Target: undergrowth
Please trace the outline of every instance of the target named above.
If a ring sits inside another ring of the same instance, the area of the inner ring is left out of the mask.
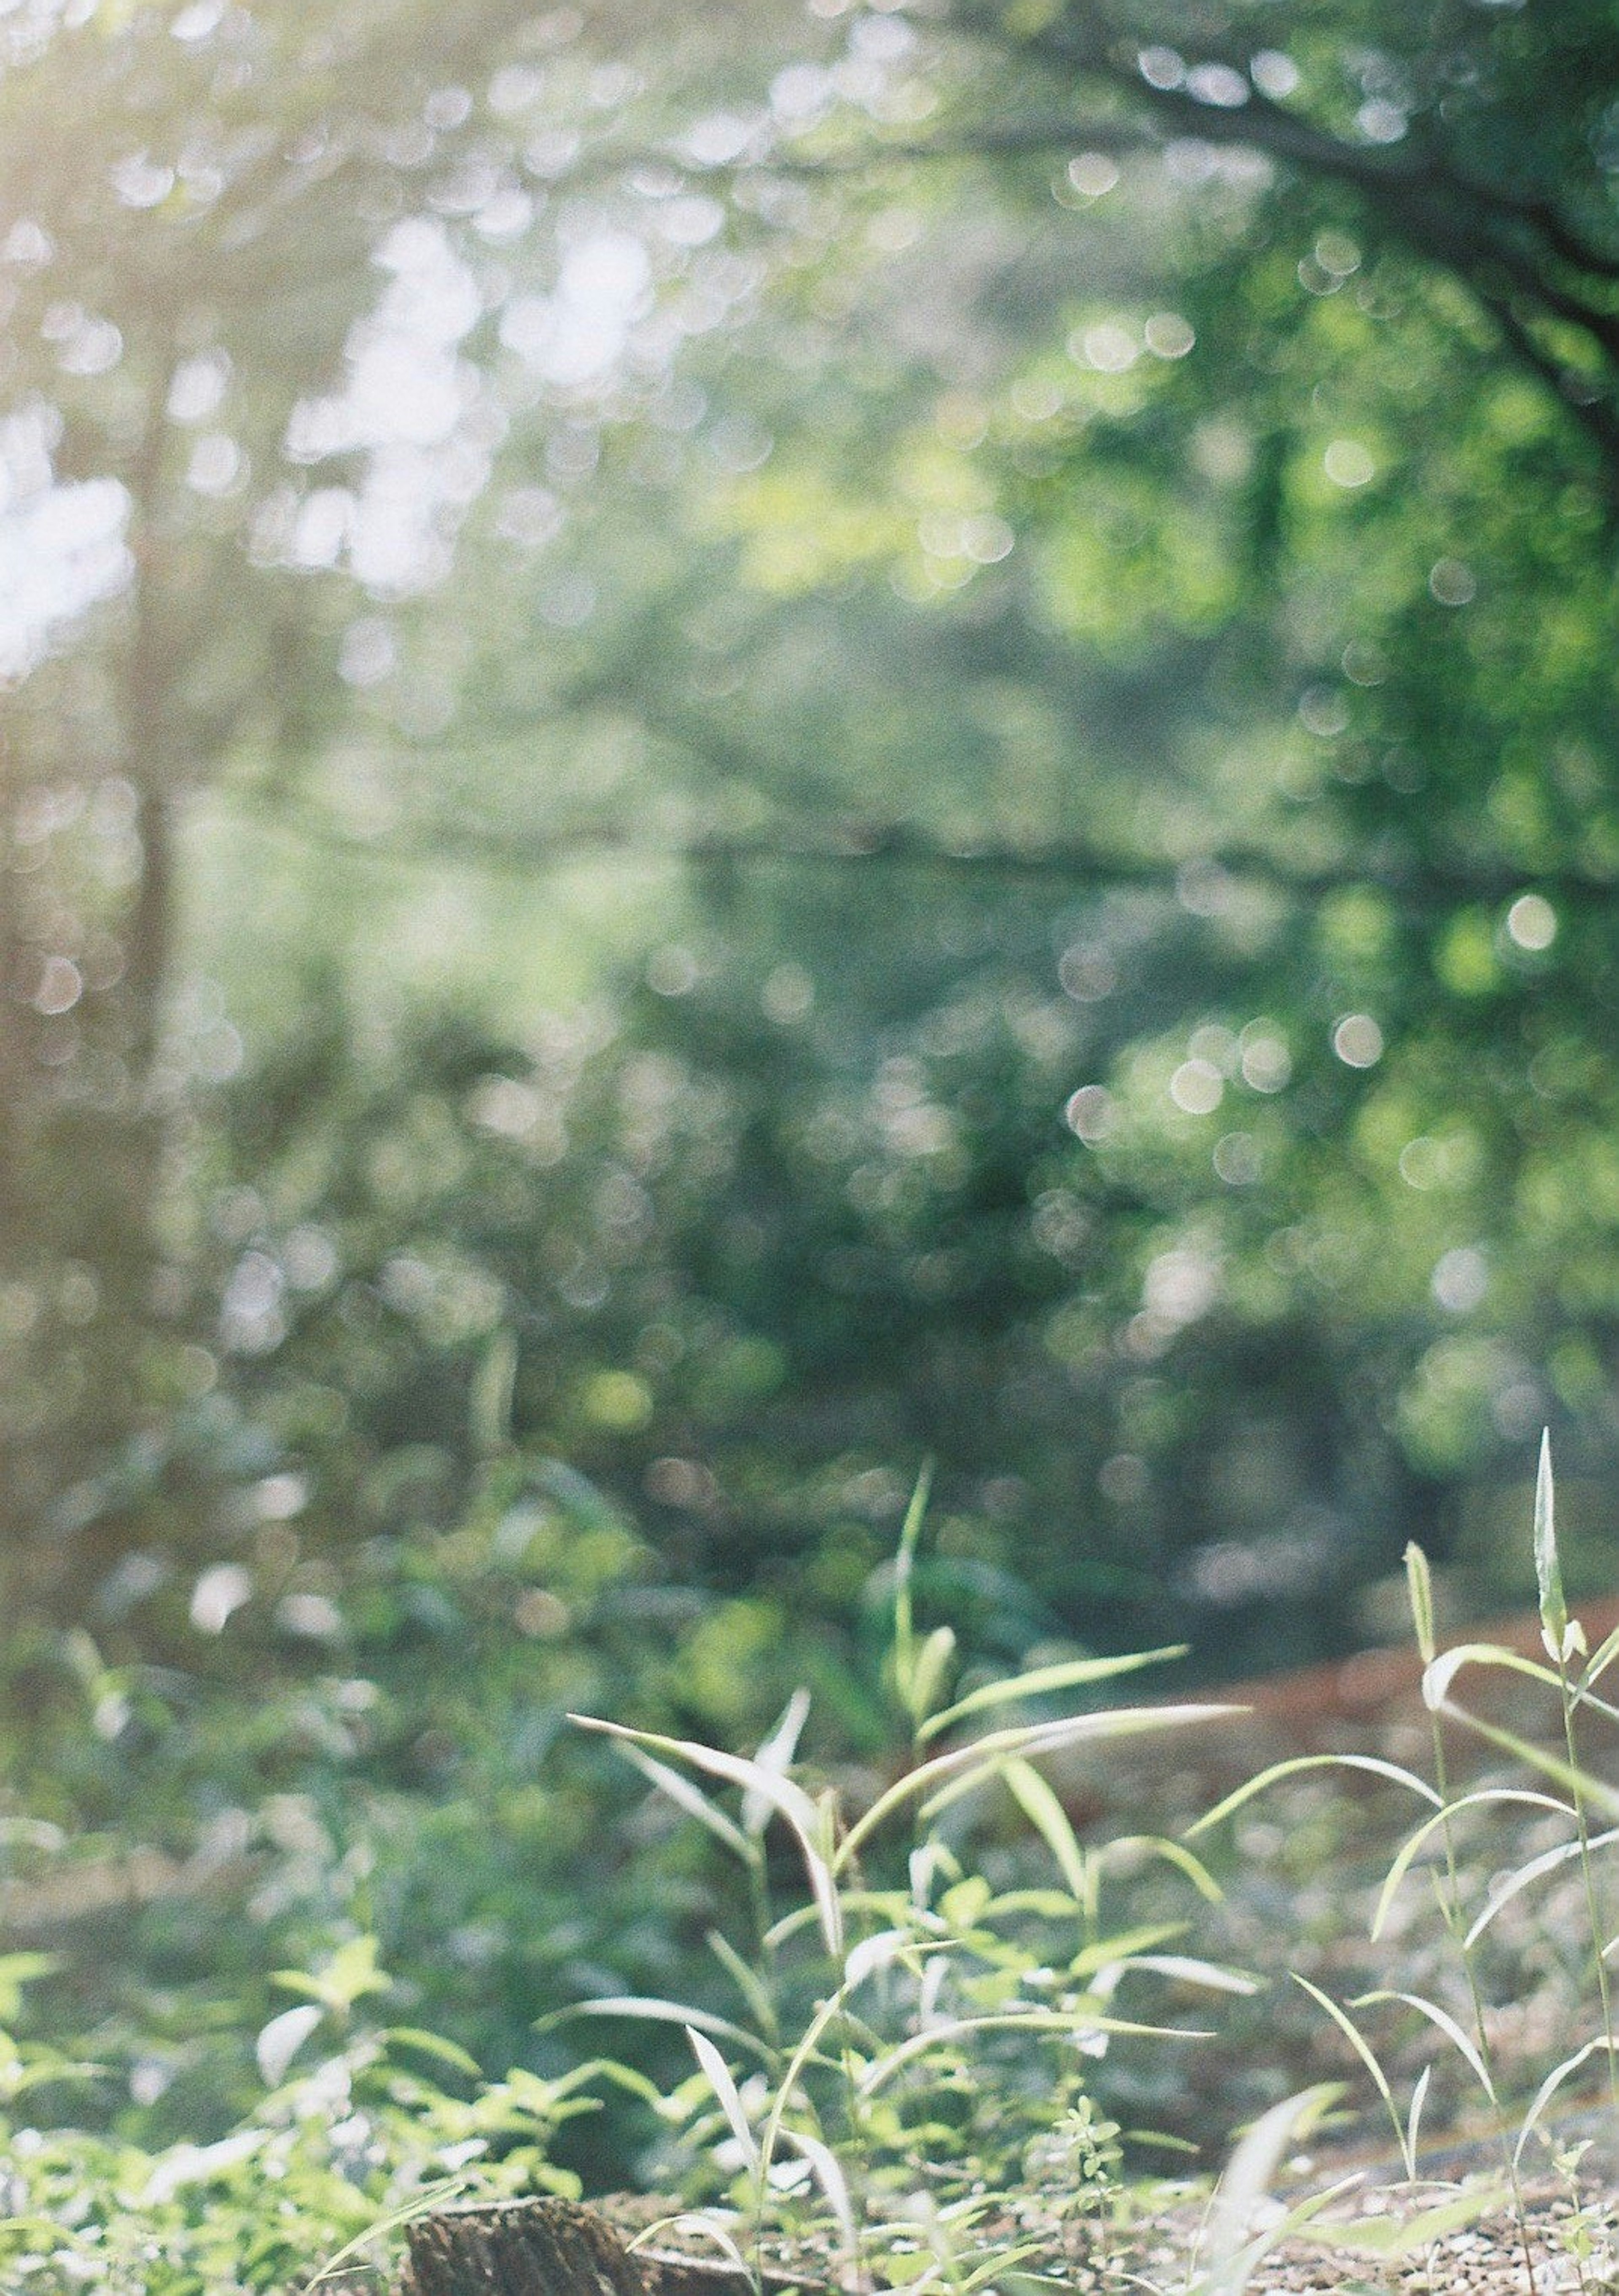
[[[1406,1568],[1426,1724],[1427,1763],[1373,1750],[1284,1759],[1177,1832],[1080,1827],[1066,1789],[1076,1760],[1104,1769],[1149,1736],[1215,1731],[1234,1718],[1221,1704],[1118,1702],[1116,1688],[1173,1652],[1062,1656],[999,1672],[965,1656],[951,1627],[920,1616],[925,1490],[912,1504],[890,1578],[883,1688],[895,1725],[889,1754],[853,1767],[806,1763],[814,1702],[799,1690],[747,1756],[674,1731],[580,1716],[578,1742],[606,1744],[644,1800],[614,1886],[621,1911],[634,1907],[639,1859],[668,1857],[671,1823],[703,1846],[666,1919],[706,1939],[681,1990],[575,1981],[570,2000],[540,2010],[527,2059],[490,2081],[455,2040],[393,2013],[408,2003],[361,1920],[299,1966],[265,1974],[244,2094],[229,2126],[175,2137],[140,2100],[107,2111],[108,2066],[29,2013],[61,1975],[37,1952],[0,1960],[0,2282],[34,2296],[207,2296],[387,2282],[408,2217],[448,2198],[581,2191],[576,2130],[603,2111],[637,2137],[636,2180],[669,2203],[647,2236],[715,2251],[757,2285],[773,2263],[820,2271],[846,2287],[1020,2296],[1133,2277],[1191,2296],[1237,2296],[1284,2239],[1329,2243],[1354,2274],[1392,2268],[1498,2210],[1532,2296],[1550,2266],[1584,2290],[1602,2285],[1613,2262],[1567,2106],[1592,2091],[1610,2118],[1619,2103],[1611,1965],[1619,1944],[1607,1865],[1619,1838],[1619,1803],[1586,1742],[1619,1716],[1603,1693],[1619,1633],[1593,1652],[1563,1595],[1549,1449],[1542,1450],[1533,1528],[1543,1656],[1477,1641],[1441,1647],[1427,1559],[1412,1547]],[[1223,1894],[1254,1888],[1257,1809],[1345,1776],[1410,1806],[1368,1905],[1369,1985],[1345,1995],[1276,1927],[1260,1974],[1232,1963]],[[1206,2083],[1206,2038],[1232,2017],[1283,2021],[1288,1995],[1316,2019],[1315,2077],[1248,2117],[1212,2191],[1177,2134],[1122,2112],[1132,2067],[1154,2063],[1160,2089]],[[1525,1937],[1566,1963],[1554,2046],[1535,2063],[1511,2030]],[[1361,2093],[1386,2118],[1390,2166],[1335,2175],[1298,2166],[1359,2119]],[[1459,2184],[1434,2156],[1435,2136],[1466,2120],[1474,2092],[1494,2172]],[[1462,1693],[1494,1682],[1523,1694],[1522,1710]],[[219,2000],[214,2025],[241,2030],[241,2004]],[[1554,2219],[1543,2205],[1549,2178],[1568,2203]]]

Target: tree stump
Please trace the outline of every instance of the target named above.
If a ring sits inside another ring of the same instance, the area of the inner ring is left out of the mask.
[[[470,2204],[442,2210],[421,2218],[410,2227],[408,2259],[396,2296],[751,2296],[752,2278],[728,2262],[648,2251],[633,2252],[601,2213],[569,2202],[545,2197]],[[823,2284],[813,2278],[768,2271],[764,2276],[765,2296],[817,2292]]]
[[[454,2207],[428,2215],[410,2226],[408,2259],[397,2296],[656,2296],[650,2274],[599,2214],[565,2201],[546,2197]]]

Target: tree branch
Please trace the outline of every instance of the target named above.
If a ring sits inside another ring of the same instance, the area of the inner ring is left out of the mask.
[[[908,823],[846,817],[829,824],[785,823],[756,832],[701,831],[668,836],[622,821],[574,822],[532,832],[452,821],[426,821],[372,839],[306,808],[290,811],[260,791],[224,790],[217,794],[256,815],[263,830],[385,869],[470,866],[527,882],[577,861],[598,857],[696,865],[723,863],[766,867],[904,869],[966,879],[1000,879],[1100,890],[1125,887],[1175,895],[1197,914],[1199,884],[1218,894],[1221,879],[1304,902],[1349,886],[1375,886],[1416,913],[1448,908],[1460,900],[1507,901],[1531,883],[1560,898],[1611,904],[1612,882],[1577,869],[1533,870],[1414,861],[1407,865],[1367,862],[1325,867],[1297,865],[1256,845],[1227,844],[1175,861],[1128,854],[1094,840],[1071,837],[1026,844],[993,840],[949,841]]]

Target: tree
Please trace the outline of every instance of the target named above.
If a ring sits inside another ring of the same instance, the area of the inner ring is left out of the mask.
[[[86,286],[26,284],[23,309],[110,367],[62,382],[42,349],[38,398],[84,398],[56,470],[121,484],[144,525],[135,583],[22,692],[119,759],[143,832],[139,865],[107,902],[141,955],[115,992],[36,918],[28,994],[125,999],[123,1057],[150,1072],[168,914],[165,793],[211,778],[338,846],[479,855],[521,878],[591,840],[673,855],[647,938],[668,943],[627,1031],[735,1126],[717,1168],[658,1208],[661,1251],[609,1308],[554,1312],[588,1362],[572,1385],[527,1327],[529,1426],[629,1487],[664,1457],[740,1481],[731,1530],[692,1533],[698,1560],[773,1537],[863,1395],[871,1452],[955,1440],[967,1548],[1002,1555],[1050,1518],[1049,1583],[1132,1533],[1160,1580],[1191,1523],[1234,1587],[1315,1584],[1323,1618],[1438,1479],[1498,1472],[1525,1416],[1559,1398],[1599,1443],[1612,1292],[1604,1162],[1612,776],[1604,24],[1480,10],[1421,20],[1370,6],[1165,19],[1141,10],[744,14],[723,64],[656,22],[630,69],[622,26],[457,18],[334,14],[335,61],[235,16],[166,46],[145,18],[106,38],[105,164],[123,168],[125,259],[103,283],[101,171],[41,167]],[[353,414],[376,340],[410,314],[447,412],[413,479],[459,573],[450,591],[371,562],[388,447]],[[568,1415],[595,1374],[630,1377],[658,1281],[777,1367],[770,1416],[755,1390],[705,1432],[673,1376],[641,1428]],[[557,1281],[520,1242],[551,1185],[529,1176],[491,1232],[474,1202],[457,1242],[523,1318],[552,1315]],[[127,107],[156,85],[159,118],[277,124],[197,213],[179,160]],[[134,1093],[111,1111],[131,1175],[125,1234],[149,1233],[159,1130]],[[87,53],[86,31],[48,47],[12,93],[29,119]],[[182,1274],[281,1250],[274,1205],[259,1230],[168,1254]],[[193,451],[156,417],[183,373],[182,408],[229,390]],[[416,1357],[367,1439],[408,1422],[435,1366]],[[997,1453],[1062,1463],[998,1498],[981,1507]],[[150,1251],[102,1329],[146,1313]],[[450,1117],[478,1084],[463,1046],[440,1094]],[[384,1217],[354,1209],[372,1274],[389,1258]],[[489,1075],[532,1088],[521,1054],[485,1043]],[[194,342],[172,281],[221,318]],[[281,1150],[249,1125],[233,1181]],[[1297,1517],[1243,1579],[1257,1530]],[[68,1008],[28,1019],[55,1048]]]

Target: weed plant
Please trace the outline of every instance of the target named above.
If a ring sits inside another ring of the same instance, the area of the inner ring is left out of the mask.
[[[241,2296],[331,2280],[376,2286],[405,2218],[452,2194],[580,2190],[565,2158],[580,2117],[616,2094],[658,2133],[642,2169],[683,2211],[650,2236],[707,2241],[758,2280],[775,2259],[861,2287],[1018,2296],[1136,2269],[1151,2131],[1119,2128],[1106,2102],[1115,2054],[1194,2047],[1208,2005],[1255,1995],[1258,1981],[1189,1937],[1187,1918],[1219,1895],[1206,1848],[1250,1802],[1348,1766],[1416,1806],[1374,1894],[1373,1947],[1401,1959],[1349,2000],[1301,1969],[1293,1989],[1379,2100],[1392,2129],[1403,2200],[1363,2205],[1353,2175],[1280,2202],[1286,2161],[1333,2124],[1343,2085],[1319,2079],[1257,2114],[1198,2219],[1179,2183],[1182,2296],[1239,2296],[1280,2240],[1330,2242],[1375,2274],[1505,2202],[1528,2287],[1541,2284],[1542,2249],[1584,2290],[1612,2278],[1609,2232],[1581,2182],[1582,2137],[1562,2119],[1566,2102],[1594,2086],[1614,2116],[1611,1851],[1619,1841],[1619,1794],[1594,1770],[1587,1738],[1619,1718],[1603,1693],[1619,1634],[1592,1653],[1563,1593],[1549,1449],[1542,1452],[1533,1531],[1544,1657],[1476,1641],[1440,1648],[1427,1558],[1411,1548],[1406,1571],[1428,1723],[1429,1771],[1376,1752],[1297,1757],[1271,1766],[1189,1830],[1081,1840],[1043,1767],[1047,1757],[1213,1723],[1222,1706],[1083,1703],[1171,1652],[1066,1659],[987,1677],[964,1665],[951,1628],[918,1620],[924,1491],[907,1516],[893,1574],[885,1677],[900,1748],[884,1770],[832,1782],[799,1759],[815,1718],[802,1690],[749,1756],[594,1717],[580,1720],[735,1876],[738,1918],[707,1939],[715,1988],[699,1998],[604,1988],[542,2021],[541,2063],[489,2085],[453,2040],[379,2016],[400,2000],[364,1928],[276,1978],[274,2013],[255,2019],[252,2089],[232,2125],[204,2141],[154,2142],[124,2117],[90,2111],[105,2075],[87,2053],[30,2036],[26,1997],[54,1979],[44,1955],[0,1961],[0,2284],[24,2296]],[[1587,2022],[1528,2075],[1501,2037],[1514,1964],[1498,1948],[1532,1908],[1559,1935],[1576,1907]],[[1430,2133],[1474,2091],[1500,2164],[1494,2181],[1460,2189],[1428,2174]],[[674,2078],[576,2050],[587,2020],[689,2052]],[[1482,1678],[1503,1679],[1544,1702],[1544,1731],[1461,1695]],[[1446,1969],[1433,1981],[1411,1975],[1424,1884]],[[1182,1913],[1145,1919],[1133,1891],[1145,1870],[1181,1897]],[[1029,1852],[1015,1868],[986,1839],[1012,1817]],[[1570,2203],[1553,2230],[1536,2193],[1559,2178]],[[1495,1766],[1480,1776],[1456,1758],[1465,1736]],[[1502,1828],[1526,1846],[1503,1867]]]
[[[1206,1899],[1219,1894],[1206,1866],[1181,1841],[1147,1835],[1083,1846],[1039,1764],[1043,1756],[1141,1734],[1207,1725],[1231,1710],[1215,1704],[1124,1705],[1039,1718],[1053,1697],[1093,1689],[1178,1652],[1071,1660],[966,1685],[951,1628],[919,1629],[912,1592],[926,1492],[920,1487],[904,1523],[895,1570],[888,1683],[909,1742],[898,1770],[857,1815],[832,1785],[813,1790],[792,1773],[809,1702],[797,1697],[751,1759],[586,1717],[654,1786],[720,1841],[747,1875],[751,1933],[709,1942],[737,1997],[729,2017],[660,1998],[600,1997],[571,2013],[682,2025],[696,2062],[662,2106],[679,2143],[665,2152],[664,2174],[689,2180],[703,2155],[732,2213],[723,2230],[759,2276],[773,2240],[800,2259],[808,2246],[864,2284],[969,2292],[1030,2263],[1040,2245],[976,2239],[996,2199],[1033,2181],[1067,2194],[1066,2231],[1083,2244],[1102,2219],[1119,2167],[1121,2134],[1092,2095],[1089,2073],[1119,2040],[1190,2041],[1200,2036],[1178,2020],[1184,1994],[1251,1991],[1253,1979],[1183,1951],[1181,1923],[1117,1928],[1108,1919],[1108,1880],[1116,1868],[1158,1859]],[[969,1862],[967,1814],[995,1794],[1007,1797],[1050,1858],[1048,1875],[1029,1885],[1001,1890]],[[792,1841],[794,1902],[781,1906],[769,1847],[777,1827]]]
[[[1582,1743],[1590,1723],[1619,1724],[1619,1711],[1598,1690],[1619,1656],[1619,1629],[1594,1652],[1564,1595],[1549,1439],[1543,1437],[1535,1486],[1533,1548],[1543,1660],[1482,1640],[1438,1647],[1430,1564],[1413,1543],[1404,1562],[1428,1729],[1431,1775],[1372,1754],[1289,1757],[1258,1774],[1192,1825],[1190,1838],[1206,1836],[1282,1780],[1310,1770],[1353,1767],[1390,1782],[1420,1806],[1385,1871],[1370,1921],[1371,1944],[1379,1943],[1399,1895],[1427,1878],[1451,1961],[1449,1998],[1387,1982],[1342,2003],[1300,1972],[1292,1976],[1351,2050],[1386,2112],[1407,2187],[1420,2187],[1423,2113],[1442,2065],[1473,2090],[1499,2154],[1499,2181],[1417,2215],[1398,2235],[1403,2244],[1430,2238],[1506,2199],[1526,2288],[1535,2296],[1537,2240],[1525,2192],[1528,2170],[1548,2166],[1565,2186],[1570,2208],[1549,2236],[1585,2289],[1601,2243],[1577,2183],[1586,2144],[1558,2139],[1551,2113],[1585,2072],[1600,2067],[1612,2142],[1619,2136],[1619,2078],[1609,1967],[1619,1943],[1603,1863],[1619,1841],[1619,1793],[1589,1766]],[[1529,1894],[1573,1868],[1578,1874],[1587,2029],[1541,2076],[1532,2093],[1514,2097],[1521,2069],[1504,2062],[1496,2039],[1502,2002],[1492,1999],[1486,1953],[1500,1917]],[[1457,1685],[1470,1672],[1515,1677],[1542,1694],[1541,1726],[1509,1726],[1460,1698]],[[1437,2041],[1402,2099],[1386,2044],[1375,2045],[1370,2018],[1397,2012],[1390,2040],[1408,2038],[1414,2024]],[[1457,1790],[1446,1724],[1482,1742],[1499,1761],[1482,1783]],[[1550,1845],[1501,1866],[1500,1826],[1551,1820],[1559,1832]],[[1333,2238],[1389,2253],[1394,2234],[1385,2225],[1336,2226]],[[1482,1847],[1495,1869],[1481,1882],[1474,1849],[1484,1826]]]

